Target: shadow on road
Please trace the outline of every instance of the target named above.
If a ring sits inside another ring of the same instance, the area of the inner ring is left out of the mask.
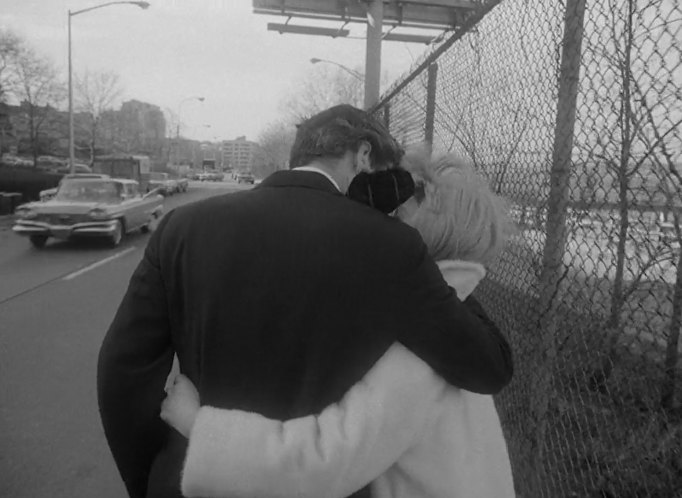
[[[45,246],[40,249],[32,248],[36,251],[43,253],[58,253],[67,251],[72,252],[99,250],[110,250],[124,248],[133,244],[141,244],[146,245],[149,235],[137,231],[126,235],[120,245],[116,247],[112,247],[107,238],[91,237],[76,238],[67,240],[62,240],[50,238]],[[26,242],[30,246],[27,238]]]

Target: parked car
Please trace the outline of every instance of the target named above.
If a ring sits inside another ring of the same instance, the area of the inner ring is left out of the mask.
[[[172,179],[168,173],[162,172],[150,172],[149,175],[149,180],[148,185],[150,189],[158,189],[162,195],[171,195],[177,191],[177,183]]]
[[[50,237],[64,240],[81,237],[104,237],[108,239],[111,246],[117,246],[126,234],[138,229],[144,232],[150,231],[163,212],[163,197],[156,190],[143,195],[137,181],[125,179],[72,177],[62,179],[53,198],[47,201],[32,202],[18,206],[15,212],[15,222],[12,230],[19,235],[27,236],[34,247],[43,248]]]
[[[0,160],[0,164],[15,167],[33,167],[33,161],[27,158],[15,156],[8,154],[3,154]]]
[[[180,177],[176,179],[178,190],[178,192],[186,192],[188,188],[189,183],[187,177]]]
[[[255,179],[253,175],[249,173],[242,173],[238,174],[236,179],[237,183],[244,183],[253,184],[255,183]]]
[[[591,230],[601,230],[603,227],[603,223],[600,219],[596,219],[588,216],[582,216],[577,222],[577,226],[584,229]]]
[[[205,172],[199,173],[198,178],[201,181],[221,181],[223,178],[223,174],[219,172],[207,171],[203,171]]]
[[[92,172],[92,169],[88,166],[84,164],[80,163],[75,163],[74,168],[75,174],[87,174]],[[71,174],[71,169],[69,165],[65,165],[65,166],[57,168],[56,171],[57,173],[66,174]]]
[[[62,158],[54,156],[39,156],[36,158],[37,162],[37,167],[49,170],[59,170],[57,169],[68,167],[68,161],[66,158]]]
[[[659,240],[668,245],[673,246],[679,245],[680,241],[675,225],[671,222],[664,222],[660,224],[659,236]]]
[[[175,193],[176,193],[180,192],[180,188],[179,183],[177,179],[170,176],[169,177],[167,181],[168,189],[171,195]]]

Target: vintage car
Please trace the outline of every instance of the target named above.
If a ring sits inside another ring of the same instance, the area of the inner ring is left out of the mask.
[[[186,177],[180,177],[176,179],[178,190],[178,192],[186,192],[188,188],[189,184],[188,178]]]
[[[212,171],[204,171],[198,175],[198,179],[201,181],[222,181],[224,176],[222,172]]]
[[[178,185],[176,181],[167,173],[163,172],[151,172],[149,175],[149,187],[152,189],[158,189],[162,195],[171,195],[178,191]]]
[[[49,237],[65,240],[80,237],[106,237],[111,246],[117,246],[125,234],[138,229],[144,232],[151,230],[163,212],[163,197],[155,190],[143,195],[139,190],[138,182],[126,179],[76,177],[62,179],[55,195],[49,200],[29,203],[21,205],[15,211],[16,220],[12,230],[21,236],[28,236],[33,246],[40,248],[44,247]]]
[[[673,247],[679,247],[682,236],[678,233],[674,223],[670,222],[664,222],[660,223],[658,233],[658,238],[661,243]]]
[[[249,173],[242,173],[238,174],[236,179],[237,183],[242,183],[253,184],[255,183],[255,179],[253,175]]]

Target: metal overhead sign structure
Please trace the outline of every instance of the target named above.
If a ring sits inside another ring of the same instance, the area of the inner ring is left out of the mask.
[[[470,12],[481,6],[483,2],[467,0],[383,0],[383,16],[384,24],[395,26],[436,29],[451,29],[461,25]],[[353,0],[253,0],[253,9],[255,14],[278,15],[331,21],[354,22],[366,22],[369,1]]]
[[[285,23],[268,23],[268,29],[282,33],[292,33],[345,38],[350,33],[344,27],[351,22],[367,23],[367,41],[365,67],[365,108],[369,109],[378,102],[381,65],[381,40],[423,43],[431,43],[434,37],[421,35],[394,33],[393,29],[401,27],[423,29],[450,30],[462,25],[474,12],[485,4],[486,0],[252,0],[253,10],[256,14],[271,15],[288,17]],[[335,21],[341,23],[338,28],[330,27],[288,24],[292,18],[299,18],[322,21]],[[388,26],[389,30],[384,33],[383,26]]]

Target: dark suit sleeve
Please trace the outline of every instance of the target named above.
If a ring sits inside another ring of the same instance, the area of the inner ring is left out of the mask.
[[[404,323],[410,326],[400,328],[399,340],[427,363],[450,384],[474,392],[484,394],[495,394],[511,381],[513,370],[511,351],[508,343],[477,301],[470,297],[467,304],[462,302],[444,280],[437,266],[427,254],[426,247],[422,244],[415,259],[416,263],[406,275],[408,290],[403,305],[408,311],[398,311],[408,316]]]
[[[148,475],[153,461],[165,438],[167,427],[159,417],[160,405],[165,395],[164,386],[172,365],[173,354],[165,289],[159,267],[158,247],[171,213],[166,215],[151,238],[142,260],[134,272],[123,300],[105,337],[99,353],[97,383],[99,409],[106,437],[116,463],[131,498],[142,498],[146,495]]]

